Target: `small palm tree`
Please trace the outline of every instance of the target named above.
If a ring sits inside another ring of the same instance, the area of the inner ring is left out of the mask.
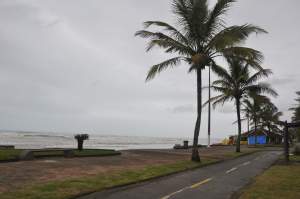
[[[201,122],[202,104],[202,70],[209,66],[214,65],[216,57],[234,55],[243,59],[247,60],[249,64],[258,67],[263,57],[260,52],[250,48],[237,46],[241,43],[245,41],[251,33],[266,33],[266,31],[256,26],[248,24],[237,26],[226,27],[223,17],[235,0],[219,0],[211,10],[208,9],[208,0],[173,0],[172,9],[177,18],[179,29],[167,23],[159,21],[148,21],[144,23],[145,30],[138,31],[135,35],[150,40],[147,51],[157,47],[164,49],[166,53],[171,53],[177,56],[167,60],[159,64],[152,66],[147,76],[146,80],[151,80],[159,73],[167,69],[179,65],[182,61],[189,65],[189,72],[195,71],[197,78],[197,118],[194,133],[192,157],[192,161],[200,161],[200,157],[198,151],[198,140]],[[161,31],[152,31],[146,30],[152,26],[163,29]]]
[[[89,135],[87,134],[78,134],[73,137],[77,140],[78,146],[78,150],[81,151],[83,150],[83,145],[84,141],[89,139]]]
[[[228,101],[235,101],[235,104],[237,113],[238,131],[238,135],[236,147],[236,152],[240,152],[241,128],[241,100],[245,98],[249,93],[258,93],[256,94],[264,93],[268,93],[275,96],[278,94],[267,84],[261,83],[257,83],[260,79],[264,77],[268,77],[271,73],[271,71],[267,69],[262,69],[252,75],[250,72],[248,63],[235,57],[227,58],[229,66],[229,70],[228,71],[219,66],[215,66],[214,69],[215,72],[220,79],[213,82],[212,85],[212,89],[221,94],[211,99],[214,107],[219,104],[223,104]]]

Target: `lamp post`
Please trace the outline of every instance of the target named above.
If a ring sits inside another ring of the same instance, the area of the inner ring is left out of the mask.
[[[209,97],[208,95],[209,99],[208,108],[208,143],[207,147],[209,148],[211,143],[210,141],[211,135],[211,100],[210,102],[211,98],[211,66],[209,66],[209,87],[208,91],[209,89],[208,93]]]

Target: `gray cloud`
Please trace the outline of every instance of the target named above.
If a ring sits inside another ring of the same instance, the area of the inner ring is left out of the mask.
[[[189,104],[185,105],[177,106],[171,109],[167,109],[169,110],[173,113],[191,113],[195,112],[195,108],[194,105]]]
[[[293,75],[290,75],[286,77],[280,77],[272,78],[267,82],[274,86],[279,86],[286,85],[290,84],[290,85],[297,81],[297,76]]]
[[[128,135],[133,135],[170,136],[181,137],[192,136],[195,119],[196,95],[195,74],[187,74],[188,67],[184,65],[165,72],[149,83],[144,82],[148,67],[170,57],[158,50],[150,53],[144,53],[146,41],[133,36],[134,32],[142,28],[142,22],[146,20],[161,20],[173,23],[175,18],[170,12],[170,1],[152,0],[154,1],[138,0],[115,1],[83,0],[74,1],[70,0],[1,0],[0,5],[0,87],[1,91],[0,102],[0,128],[7,129],[72,132],[87,131]],[[272,69],[274,73],[273,79],[269,80],[278,91],[280,97],[274,101],[284,111],[293,103],[295,90],[299,90],[299,64],[298,53],[300,46],[298,18],[299,0],[284,1],[260,0],[246,1],[240,0],[228,15],[228,24],[254,23],[267,29],[271,34],[251,38],[245,45],[264,51],[266,57],[265,66]],[[235,118],[234,107],[229,104],[213,114],[213,130],[218,138],[236,132],[236,125],[231,125]],[[207,115],[204,108],[201,133],[201,137],[206,136]],[[207,85],[207,71],[205,71],[203,81]],[[207,98],[207,91],[203,91],[205,102]],[[288,111],[283,118],[288,120]]]
[[[218,109],[216,110],[220,112],[220,113],[227,114],[235,114],[236,112],[236,110],[234,104],[225,104],[224,106],[216,108]]]

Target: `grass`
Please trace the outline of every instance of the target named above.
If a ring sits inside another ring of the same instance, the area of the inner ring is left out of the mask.
[[[77,150],[74,150],[74,153],[75,157],[84,157],[101,156],[118,155],[121,153],[119,152],[114,150],[98,149],[85,149],[81,151]],[[53,151],[49,150],[51,151],[35,152],[34,151],[34,156],[37,157],[55,157],[64,156],[64,155],[63,151]]]
[[[0,149],[0,161],[11,161],[18,160],[19,154],[20,154],[22,150],[14,149]]]
[[[240,198],[241,199],[300,199],[300,164],[295,163],[295,161],[300,161],[300,156],[292,156],[291,159],[292,163],[289,165],[276,165],[272,167],[263,174],[257,177],[255,182],[248,188],[244,191]]]
[[[96,149],[84,149],[83,151],[75,150],[74,151],[75,157],[84,157],[99,156],[103,156],[118,155],[121,153],[119,152],[114,150]],[[1,149],[0,152],[0,161],[17,161],[19,156],[22,151],[22,149]],[[38,158],[41,157],[59,157],[64,155],[63,152],[64,151],[53,151],[49,150],[51,151],[39,152],[34,152],[34,156]]]
[[[25,187],[15,191],[3,193],[0,197],[2,199],[13,199],[17,198],[28,199],[67,199],[76,197],[76,196],[102,190],[108,188],[137,182],[151,179],[157,177],[166,175],[182,171],[189,169],[197,168],[203,166],[216,162],[216,160],[206,160],[208,159],[202,161],[202,163],[197,163],[189,161],[183,161],[171,164],[162,165],[158,166],[149,166],[139,170],[129,170],[116,173],[108,173],[95,176],[91,177],[86,177],[71,179],[60,181],[55,181],[40,185],[33,185]]]
[[[94,156],[98,156],[115,155],[119,155],[120,153],[120,152],[113,150],[97,149],[86,149],[82,151],[76,150],[74,152],[76,157],[83,157]]]

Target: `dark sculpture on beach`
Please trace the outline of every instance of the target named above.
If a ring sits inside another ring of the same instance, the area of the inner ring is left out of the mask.
[[[78,134],[73,137],[77,140],[78,146],[78,150],[82,151],[83,149],[83,143],[84,141],[89,139],[89,135],[87,134]]]

